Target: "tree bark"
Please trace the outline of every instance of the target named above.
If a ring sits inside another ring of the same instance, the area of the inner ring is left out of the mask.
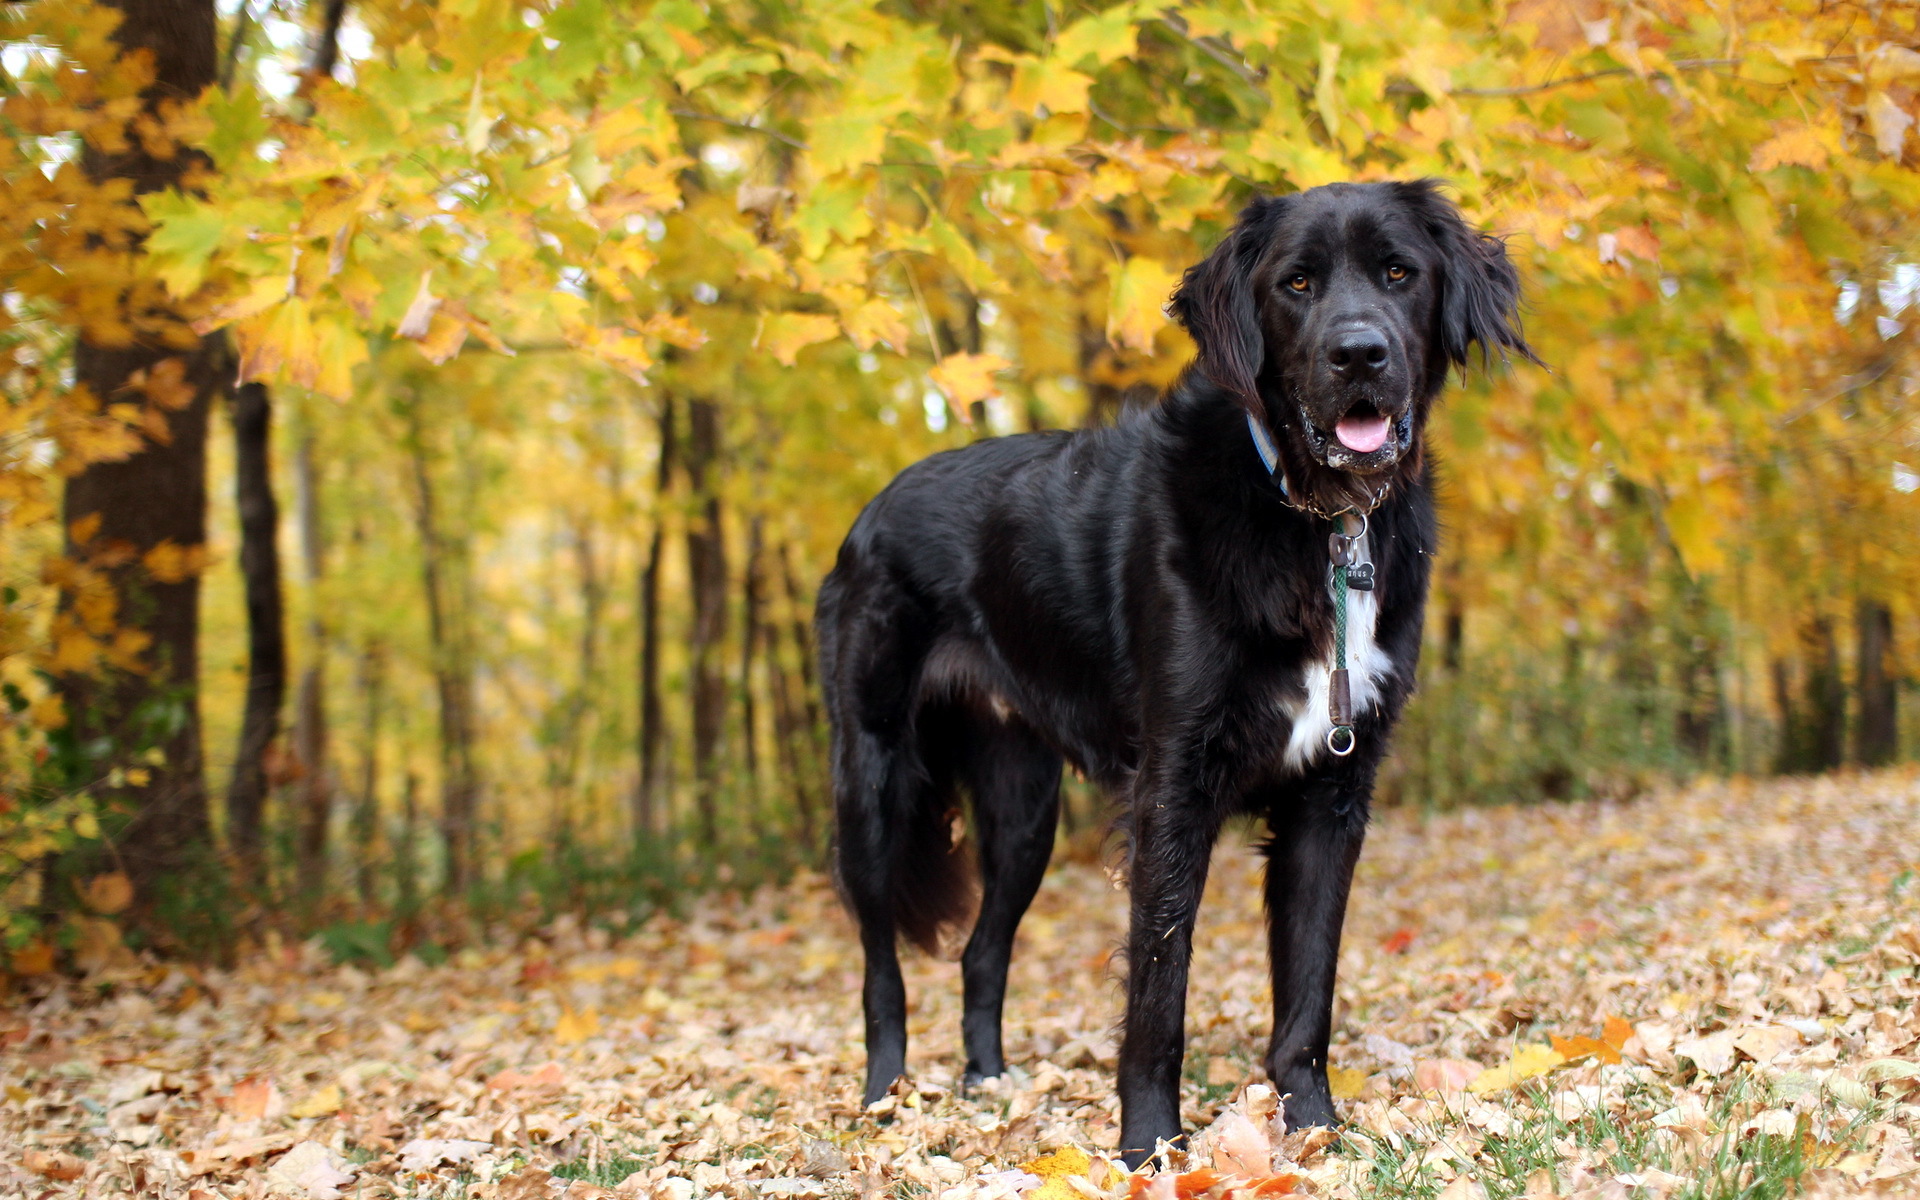
[[[296,494],[304,581],[308,592],[308,661],[301,675],[296,697],[293,741],[296,757],[302,769],[298,784],[295,855],[297,894],[308,900],[318,899],[324,888],[328,833],[334,788],[329,764],[326,704],[326,663],[329,635],[319,591],[324,578],[325,549],[319,497],[320,484],[312,431],[307,430],[301,438],[295,460]]]
[[[1836,768],[1845,761],[1846,693],[1840,665],[1838,645],[1831,620],[1820,616],[1806,629],[1805,642],[1808,664],[1807,689],[1807,708],[1810,718],[1810,769],[1820,771]]]
[[[1891,610],[1884,603],[1862,598],[1856,608],[1857,646],[1857,687],[1859,695],[1859,715],[1856,744],[1856,762],[1866,766],[1878,766],[1893,762],[1898,752],[1897,678],[1889,666],[1892,650],[1893,627]]]
[[[147,781],[115,788],[108,799],[132,815],[117,849],[142,897],[154,881],[181,866],[211,839],[198,706],[199,579],[194,571],[155,577],[142,557],[162,543],[195,550],[204,544],[206,513],[205,453],[210,401],[226,364],[221,340],[195,336],[164,295],[143,282],[120,297],[129,334],[105,342],[92,328],[82,327],[74,351],[74,381],[104,404],[146,395],[164,414],[165,432],[125,460],[90,464],[67,480],[62,503],[68,555],[79,560],[98,550],[118,551],[119,564],[105,571],[116,598],[118,627],[150,638],[142,672],[114,670],[102,676],[67,675],[59,684],[69,717],[65,738],[74,751],[75,783],[94,783],[120,767]],[[172,104],[190,102],[217,78],[216,19],[212,0],[117,0],[123,19],[114,36],[123,51],[149,53],[155,73],[135,120],[151,124]],[[127,180],[136,196],[176,187],[188,167],[204,168],[205,155],[176,146],[160,147],[131,129],[121,149],[108,154],[89,142],[81,162],[94,182]],[[181,367],[180,386],[164,401],[144,386]],[[84,543],[73,538],[75,522],[99,519]],[[62,598],[63,616],[71,614],[70,598]]]
[[[363,704],[361,778],[351,823],[356,892],[363,908],[371,909],[375,899],[375,847],[378,831],[378,798],[379,738],[383,714],[385,683],[385,649],[378,637],[369,637],[362,651],[360,677]]]
[[[702,840],[710,848],[718,842],[718,798],[726,703],[725,678],[721,664],[727,612],[727,573],[717,478],[721,451],[720,418],[717,406],[709,399],[690,401],[690,439],[687,465],[690,487],[698,507],[687,534],[693,619],[689,646],[696,806]]]
[[[662,396],[659,418],[659,452],[654,525],[647,560],[639,581],[639,603],[641,626],[641,648],[639,668],[640,716],[638,739],[639,766],[633,801],[633,824],[636,837],[652,836],[660,826],[665,804],[661,766],[664,737],[664,714],[659,682],[661,638],[659,612],[660,581],[665,547],[666,516],[676,455],[675,408],[672,396]]]
[[[751,808],[751,819],[756,836],[765,832],[760,797],[757,725],[757,711],[753,666],[760,639],[762,620],[762,597],[763,517],[757,514],[749,521],[747,550],[744,567],[740,680],[743,765]]]
[[[238,386],[231,399],[235,447],[235,492],[241,535],[240,564],[246,600],[249,657],[248,678],[241,732],[227,797],[227,838],[247,885],[257,889],[264,881],[262,823],[268,788],[265,756],[279,732],[280,712],[285,697],[287,668],[283,603],[277,542],[278,510],[271,484],[270,426],[271,412],[267,388],[258,382]]]
[[[423,583],[428,606],[429,632],[439,710],[442,799],[441,828],[446,858],[445,890],[452,895],[464,891],[471,879],[475,809],[478,786],[473,754],[473,685],[471,660],[464,638],[457,634],[463,623],[451,612],[445,540],[440,526],[417,401],[408,406],[409,444],[415,486],[416,524],[421,544]]]

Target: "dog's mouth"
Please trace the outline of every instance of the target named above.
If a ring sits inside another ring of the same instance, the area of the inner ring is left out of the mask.
[[[1412,417],[1411,408],[1395,417],[1384,413],[1369,401],[1361,401],[1338,419],[1330,430],[1319,425],[1303,406],[1301,416],[1309,448],[1315,458],[1328,467],[1359,473],[1377,472],[1394,464],[1410,446],[1412,435]]]

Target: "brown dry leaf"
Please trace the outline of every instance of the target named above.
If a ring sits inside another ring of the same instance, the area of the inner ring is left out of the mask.
[[[85,1168],[84,1161],[66,1152],[29,1149],[23,1153],[22,1162],[27,1170],[46,1178],[61,1182],[69,1182],[80,1178]]]
[[[294,1146],[272,1164],[265,1177],[270,1187],[307,1200],[340,1200],[345,1194],[342,1190],[353,1183],[356,1173],[321,1143],[307,1140]]]

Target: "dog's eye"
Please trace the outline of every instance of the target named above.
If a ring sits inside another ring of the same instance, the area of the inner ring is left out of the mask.
[[[1307,276],[1303,274],[1296,274],[1287,280],[1286,286],[1295,293],[1306,293],[1310,288],[1310,282]]]
[[[1404,266],[1397,264],[1387,266],[1386,273],[1387,280],[1398,282],[1407,278],[1408,272]]]

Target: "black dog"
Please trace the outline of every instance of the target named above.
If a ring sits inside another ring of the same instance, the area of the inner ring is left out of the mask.
[[[1431,182],[1329,186],[1249,204],[1225,242],[1184,276],[1171,308],[1199,345],[1198,360],[1157,406],[1111,429],[1004,437],[935,456],[905,471],[858,517],[820,594],[817,618],[833,737],[839,881],[862,930],[869,1104],[905,1069],[906,1001],[896,953],[897,934],[929,947],[972,909],[971,873],[951,834],[960,792],[970,797],[983,892],[962,961],[968,1081],[1003,1071],[1000,1018],[1012,939],[1050,858],[1063,759],[1124,800],[1131,842],[1129,972],[1119,1071],[1123,1153],[1132,1166],[1181,1133],[1178,1092],[1191,933],[1217,833],[1230,814],[1255,813],[1268,822],[1266,887],[1275,1020],[1266,1062],[1292,1128],[1335,1122],[1325,1067],[1339,938],[1377,766],[1414,680],[1436,526],[1422,436],[1433,399],[1473,345],[1531,356],[1517,325],[1518,279],[1499,240],[1471,229]],[[1344,646],[1336,635],[1336,606],[1346,608]]]

